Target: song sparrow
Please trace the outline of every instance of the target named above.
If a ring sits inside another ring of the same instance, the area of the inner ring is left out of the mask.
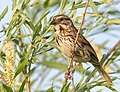
[[[64,15],[57,15],[52,18],[51,25],[53,25],[55,32],[56,35],[55,36],[57,45],[58,45],[59,50],[63,53],[69,58],[73,57],[72,56],[73,53],[74,55],[73,60],[76,62],[88,62],[92,64],[98,71],[106,81],[110,84],[112,84],[112,82],[110,78],[103,68],[102,67],[98,61],[97,55],[96,54],[94,50],[90,44],[85,38],[82,34],[79,34],[76,44],[75,48],[75,52],[74,50],[74,46],[75,40],[77,33],[78,30],[77,30],[73,24],[71,19],[68,16]]]

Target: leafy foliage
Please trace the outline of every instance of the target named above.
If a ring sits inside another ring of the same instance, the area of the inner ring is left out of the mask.
[[[58,51],[54,41],[54,33],[52,27],[49,25],[51,17],[57,14],[65,14],[69,16],[73,21],[73,22],[78,29],[79,27],[83,13],[84,7],[85,9],[86,0],[12,0],[12,13],[9,19],[6,23],[3,28],[0,32],[0,34],[4,34],[4,36],[1,36],[0,57],[0,62],[1,60],[0,66],[1,70],[0,75],[4,76],[4,71],[2,71],[5,59],[5,52],[3,49],[4,45],[4,39],[8,39],[14,47],[13,53],[12,55],[14,63],[15,69],[14,68],[15,73],[13,78],[15,82],[14,87],[8,87],[5,82],[3,77],[3,84],[1,88],[5,89],[6,92],[18,92],[16,91],[23,92],[26,90],[28,92],[30,87],[31,92],[41,91],[50,92],[58,91],[65,92],[73,92],[71,91],[80,92],[91,92],[92,88],[98,92],[102,92],[101,88],[104,86],[105,87],[113,92],[119,92],[114,86],[110,86],[106,85],[102,78],[97,75],[95,70],[91,70],[92,68],[86,64],[87,68],[83,66],[82,70],[82,65],[76,69],[76,74],[82,75],[82,77],[76,78],[75,86],[72,90],[71,85],[71,81],[65,82],[63,77],[65,72],[67,69],[67,61],[62,55],[61,57],[61,52]],[[100,55],[99,52],[101,51],[108,52],[112,46],[106,47],[110,42],[112,42],[111,38],[119,39],[116,35],[120,36],[119,34],[114,34],[114,32],[117,32],[120,28],[116,25],[120,25],[120,20],[118,15],[120,12],[114,7],[117,1],[113,1],[112,4],[108,3],[108,0],[103,0],[95,2],[94,0],[90,0],[89,6],[87,12],[84,24],[83,24],[81,33],[84,33],[86,37],[94,37],[98,35],[105,34],[107,38],[109,36],[107,40],[104,40],[104,38],[99,36],[100,43],[96,42],[98,49],[97,54]],[[120,50],[120,46],[118,46],[111,55],[107,59],[104,63],[105,63],[105,67],[109,67],[111,64],[111,69],[116,72],[110,74],[112,81],[119,80],[113,74],[118,74],[120,70],[120,66],[116,63],[120,61],[119,56]],[[0,15],[0,21],[7,16],[9,10],[8,5]],[[100,86],[100,89],[96,89],[94,88]],[[102,60],[101,58],[101,62],[103,63]],[[104,54],[103,57],[104,59]]]

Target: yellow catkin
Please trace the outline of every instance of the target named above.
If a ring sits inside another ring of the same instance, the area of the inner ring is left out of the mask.
[[[14,74],[13,70],[13,66],[12,53],[13,46],[10,45],[10,41],[5,41],[5,45],[4,49],[6,53],[4,54],[6,54],[5,59],[4,65],[5,75],[5,83],[9,86],[13,87],[14,86],[14,82],[13,78]]]

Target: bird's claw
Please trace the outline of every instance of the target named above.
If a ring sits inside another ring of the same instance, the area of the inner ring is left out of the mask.
[[[68,69],[68,70],[65,74],[65,79],[67,80],[71,80],[72,78],[71,72],[69,71],[71,69]]]

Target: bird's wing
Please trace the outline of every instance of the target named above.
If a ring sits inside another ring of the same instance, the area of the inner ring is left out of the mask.
[[[85,50],[86,48],[86,52],[87,50],[90,54],[93,60],[94,58],[96,62],[97,60],[98,62],[98,58],[96,54],[96,53],[93,48],[90,44],[85,38],[84,35],[83,37],[81,33],[78,37],[77,43],[80,45],[82,45]]]

